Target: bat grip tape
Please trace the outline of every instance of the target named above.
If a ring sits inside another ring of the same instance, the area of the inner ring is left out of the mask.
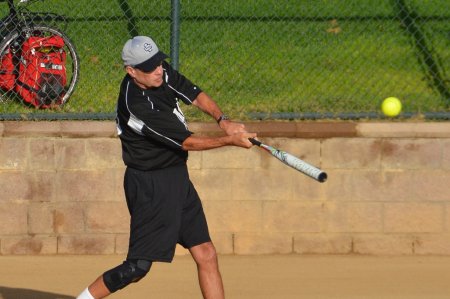
[[[262,143],[259,141],[253,138],[249,138],[249,140],[252,144],[257,146],[261,146]]]

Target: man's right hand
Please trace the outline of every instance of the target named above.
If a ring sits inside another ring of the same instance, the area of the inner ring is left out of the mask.
[[[250,148],[254,145],[249,141],[249,138],[254,138],[258,135],[255,133],[249,133],[245,132],[243,133],[239,133],[228,136],[231,137],[232,143],[232,145],[239,146],[245,148]]]

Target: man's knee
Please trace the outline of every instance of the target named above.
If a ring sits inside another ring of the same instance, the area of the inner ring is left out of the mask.
[[[116,291],[125,287],[131,283],[136,282],[143,278],[149,271],[152,264],[152,261],[142,260],[126,260],[123,264],[116,267],[108,271],[103,274],[103,279],[106,286],[111,293],[116,292]]]
[[[217,264],[217,254],[214,245],[210,242],[199,245],[195,250],[196,250],[195,259],[197,263],[197,264],[204,265],[213,265]]]

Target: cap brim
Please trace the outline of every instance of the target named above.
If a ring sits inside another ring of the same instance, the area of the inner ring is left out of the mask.
[[[156,69],[156,67],[160,65],[160,63],[165,59],[169,57],[164,53],[160,51],[157,53],[149,59],[133,67],[141,70],[145,72],[150,72]]]

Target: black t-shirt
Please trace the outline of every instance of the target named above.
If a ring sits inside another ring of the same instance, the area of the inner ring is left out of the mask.
[[[189,106],[202,90],[193,84],[186,78],[171,67],[167,62],[163,62],[163,83],[159,88],[143,89],[136,85],[131,77],[127,74],[121,83],[117,106],[117,114],[116,119],[118,134],[122,144],[122,154],[124,162],[127,166],[141,170],[154,170],[186,163],[188,153],[182,149],[182,142],[192,134],[188,129],[187,124],[178,102],[182,101]]]

